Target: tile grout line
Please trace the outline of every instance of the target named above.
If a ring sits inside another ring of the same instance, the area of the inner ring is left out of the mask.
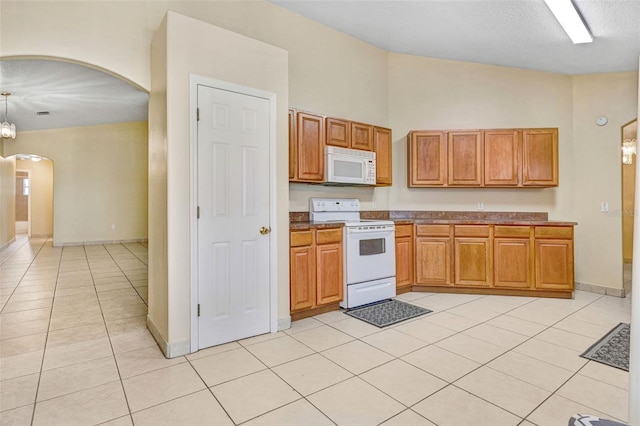
[[[51,325],[53,309],[54,309],[55,295],[58,288],[58,282],[60,278],[60,273],[64,252],[64,248],[61,248],[59,257],[57,273],[56,274],[56,284],[55,284],[51,307],[49,313],[49,321],[46,334],[40,366],[40,370],[38,373],[38,379],[31,417],[30,425],[33,426],[35,417],[36,408],[37,408],[39,389],[41,381],[49,337]],[[41,252],[44,244],[34,257],[27,270],[30,269],[34,261]],[[46,244],[49,240],[47,239]]]
[[[111,354],[117,371],[121,388],[124,396],[128,412],[132,420],[132,414],[126,391],[125,390],[121,372],[117,361],[115,352],[105,317],[100,299],[91,267],[88,255],[86,250],[86,246],[83,246],[83,250],[87,261],[87,266],[89,271],[100,310],[103,322],[111,350]],[[106,251],[108,251],[103,245],[99,245]],[[112,258],[112,261],[116,262]],[[110,419],[109,421],[114,419]]]
[[[13,290],[9,296],[6,303],[2,307],[0,310],[0,314],[4,313],[4,311],[7,305],[11,300],[17,289],[31,267],[36,258],[39,254],[48,241],[48,240],[44,240],[25,269]],[[36,309],[43,309],[41,308],[33,308]],[[11,312],[6,312],[7,314]]]
[[[105,250],[109,255],[113,261],[123,274],[127,280],[138,296],[147,307],[148,309],[148,304],[145,300],[141,295],[137,288],[133,285],[132,281],[129,278],[126,272],[122,268],[118,262],[113,256],[111,252],[103,245],[103,246]],[[125,246],[121,244],[119,245],[121,245],[146,266],[148,271],[148,265],[144,262],[138,258]]]

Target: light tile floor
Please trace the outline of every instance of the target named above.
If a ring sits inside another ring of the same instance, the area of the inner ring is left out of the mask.
[[[95,245],[55,248],[47,240],[21,238],[0,254],[0,425],[239,425],[528,425],[566,425],[570,415],[582,411],[625,422],[627,415],[629,373],[580,358],[579,354],[619,322],[630,322],[630,300],[577,291],[573,300],[421,293],[402,294],[398,299],[433,309],[434,313],[381,330],[337,311],[294,322],[290,330],[229,343],[170,360],[164,358],[145,327],[147,288],[147,250],[144,244]]]

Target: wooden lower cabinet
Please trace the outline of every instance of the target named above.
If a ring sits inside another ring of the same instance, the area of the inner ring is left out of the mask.
[[[398,289],[403,288],[413,285],[414,281],[414,252],[413,229],[413,225],[396,225],[395,234],[395,246],[396,268],[396,286]]]
[[[310,309],[314,307],[315,303],[315,290],[316,286],[315,273],[315,254],[312,246],[306,247],[291,247],[290,252],[290,305],[291,311],[295,311],[303,309]]]
[[[451,284],[451,239],[448,237],[417,237],[415,245],[416,253],[416,284],[422,284],[445,286]]]
[[[342,228],[333,229],[315,229],[300,231],[291,231],[290,236],[290,313],[309,311],[321,307],[339,303],[343,298],[343,261]]]
[[[491,240],[488,238],[455,238],[454,243],[455,247],[454,256],[454,285],[490,287],[493,281],[493,268],[491,248]]]
[[[574,286],[573,226],[476,225],[452,225],[450,235],[446,236],[450,225],[420,225],[415,225],[415,283],[413,290],[522,295],[571,298]]]
[[[531,244],[529,238],[494,238],[494,286],[502,288],[512,288],[527,289],[532,286],[531,267]]]
[[[536,275],[535,286],[537,289],[554,290],[573,290],[574,284],[574,278],[573,241],[560,239],[556,240],[546,239],[537,239],[535,242],[535,259]]]
[[[316,290],[316,305],[321,305],[331,303],[340,302],[343,298],[343,262],[342,243],[335,244],[316,245],[316,269],[317,273]]]

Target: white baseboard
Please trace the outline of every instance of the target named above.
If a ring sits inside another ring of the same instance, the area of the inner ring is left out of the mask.
[[[278,330],[276,331],[282,331],[290,328],[291,326],[291,318],[289,315],[288,317],[278,319],[278,325],[277,323]]]
[[[163,337],[151,319],[147,315],[147,327],[156,341],[161,350],[166,358],[173,358],[191,353],[190,346],[190,340],[169,344]]]
[[[115,240],[93,241],[69,242],[54,242],[52,246],[56,247],[73,246],[92,245],[115,244],[130,243],[145,243],[149,240],[145,238],[143,239],[129,239]]]
[[[9,240],[5,243],[0,246],[0,250],[2,250],[6,248],[10,245],[14,243],[16,240],[15,236],[14,238],[13,238]]]
[[[575,289],[594,293],[613,296],[617,297],[624,298],[626,294],[625,288],[614,288],[596,285],[594,284],[577,282],[576,280],[575,285]]]

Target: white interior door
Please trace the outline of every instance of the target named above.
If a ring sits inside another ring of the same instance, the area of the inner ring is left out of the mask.
[[[219,89],[198,85],[197,95],[199,112],[197,154],[197,200],[199,209],[198,230],[198,294],[199,312],[198,331],[199,347],[203,348],[264,333],[270,332],[270,234],[261,234],[261,228],[269,229],[270,163],[269,148],[270,102],[266,99]]]

